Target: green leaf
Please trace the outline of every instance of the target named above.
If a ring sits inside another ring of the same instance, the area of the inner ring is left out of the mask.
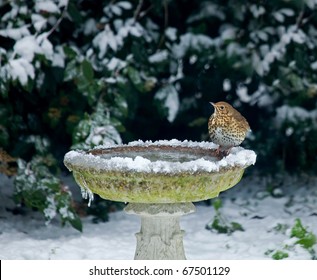
[[[4,98],[5,99],[9,98],[8,97],[9,89],[8,83],[3,80],[3,77],[1,81],[0,79],[0,96]]]
[[[209,225],[205,228],[210,229],[212,229],[216,231],[218,233],[225,233],[225,234],[230,232],[230,230],[228,226],[222,223],[222,221],[218,218],[220,217],[215,217],[211,225]]]
[[[231,222],[231,229],[233,232],[236,231],[244,231],[244,229],[241,224],[240,224],[236,222]]]
[[[222,203],[221,199],[215,199],[213,202],[213,206],[216,211],[217,211],[222,207]]]
[[[80,121],[77,126],[74,130],[73,135],[73,145],[76,144],[77,144],[85,140],[88,136],[90,132],[91,126],[91,121],[90,119],[86,117],[86,118]]]
[[[75,219],[70,219],[68,220],[71,225],[77,230],[81,232],[82,232],[83,228],[82,223],[79,217],[77,216],[76,215]]]
[[[192,121],[187,125],[190,127],[199,127],[205,125],[206,125],[206,118],[202,117],[198,117],[200,118],[197,118]]]
[[[70,2],[68,6],[68,12],[71,18],[75,23],[79,24],[83,22],[83,17],[80,12],[77,8],[75,3]]]
[[[89,81],[93,81],[94,75],[94,71],[92,66],[90,62],[85,59],[86,60],[83,60],[82,64],[81,64],[83,76]]]
[[[68,63],[67,62],[66,68],[64,74],[64,81],[69,81],[74,79],[74,78],[78,76],[78,74],[77,65],[75,60],[73,60]]]
[[[64,46],[63,48],[64,52],[68,58],[69,59],[76,59],[77,55],[78,55],[76,51],[71,47],[67,46]]]
[[[139,71],[132,67],[128,67],[128,75],[131,81],[138,91],[143,92],[145,91]]]
[[[317,243],[317,239],[315,234],[311,232],[308,232],[306,228],[304,228],[300,220],[301,219],[296,219],[295,224],[292,229],[291,232],[291,237],[297,237],[299,240],[295,243],[298,244],[299,244],[306,249],[310,249],[311,248]]]
[[[298,244],[299,244],[306,249],[312,248],[315,245],[317,241],[316,239],[316,235],[311,232],[310,232],[306,234],[306,236],[300,239],[295,243]]]
[[[300,239],[305,237],[305,236],[307,232],[307,231],[303,226],[300,220],[300,219],[297,218],[295,221],[295,225],[293,227],[291,231],[291,237],[296,237]]]
[[[289,257],[288,253],[281,251],[277,250],[272,256],[273,259],[275,260],[279,260],[284,259]]]
[[[9,143],[9,134],[6,128],[0,124],[0,147],[6,147]]]

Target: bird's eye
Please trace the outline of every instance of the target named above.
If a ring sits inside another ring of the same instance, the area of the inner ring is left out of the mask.
[[[224,110],[224,106],[220,106],[220,110]]]

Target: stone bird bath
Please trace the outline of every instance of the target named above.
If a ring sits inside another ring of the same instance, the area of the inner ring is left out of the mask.
[[[179,221],[181,216],[196,211],[192,202],[204,200],[216,197],[222,192],[234,186],[240,181],[245,168],[255,163],[256,155],[253,151],[244,149],[240,147],[234,148],[228,156],[220,160],[216,158],[215,154],[217,146],[209,142],[198,142],[171,140],[165,141],[137,141],[124,145],[118,145],[106,147],[98,147],[89,151],[71,151],[66,154],[64,160],[66,167],[73,172],[74,178],[81,188],[84,198],[89,198],[90,204],[94,192],[105,199],[129,203],[124,210],[129,214],[135,214],[141,216],[141,229],[137,235],[137,243],[135,255],[135,259],[186,259],[183,244],[184,231],[180,229]]]

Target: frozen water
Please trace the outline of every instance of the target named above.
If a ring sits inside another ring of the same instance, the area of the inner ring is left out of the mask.
[[[84,182],[84,187],[80,187],[81,189],[81,194],[84,199],[88,199],[88,205],[90,208],[91,203],[94,199],[94,195],[87,185],[85,181],[84,177],[82,177],[82,181]]]
[[[210,142],[203,142],[181,141],[174,139],[172,140],[162,140],[154,142],[150,141],[137,141],[131,142],[127,145],[121,145],[113,146],[109,145],[103,146],[99,146],[95,149],[106,149],[112,147],[147,147],[150,149],[144,152],[120,153],[116,152],[102,155],[94,155],[81,151],[71,151],[65,155],[65,162],[69,163],[72,165],[94,170],[99,171],[108,170],[142,172],[151,173],[160,173],[175,174],[185,172],[193,173],[201,171],[204,172],[218,172],[220,169],[235,166],[245,167],[255,163],[256,159],[256,155],[253,151],[244,149],[240,147],[233,148],[230,154],[226,157],[220,160],[208,155],[208,150],[217,148],[217,145]],[[161,146],[182,147],[193,148],[193,153],[185,152],[158,151],[158,150],[151,151],[150,147],[158,148]],[[194,148],[199,148],[203,151],[207,151],[202,155],[195,153]]]

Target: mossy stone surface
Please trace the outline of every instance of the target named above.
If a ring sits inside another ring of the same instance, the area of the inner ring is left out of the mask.
[[[135,172],[104,171],[100,173],[94,171],[84,170],[77,170],[73,169],[73,174],[76,181],[83,188],[88,188],[93,192],[108,200],[127,202],[150,203],[166,203],[189,202],[199,201],[211,198],[217,197],[219,193],[232,187],[240,181],[244,172],[244,168],[232,168],[222,172],[216,173],[201,172],[192,174],[187,173],[177,174],[158,174]]]
[[[71,151],[65,155],[64,164],[71,170],[76,181],[83,189],[87,189],[107,200],[138,203],[175,203],[200,201],[216,197],[222,192],[236,185],[241,179],[245,169],[255,162],[256,155],[253,151],[241,149],[228,156],[228,161],[217,158],[217,151],[211,143],[168,141],[153,143],[133,143],[129,145],[121,145],[85,151]],[[164,168],[164,162],[168,168]]]

